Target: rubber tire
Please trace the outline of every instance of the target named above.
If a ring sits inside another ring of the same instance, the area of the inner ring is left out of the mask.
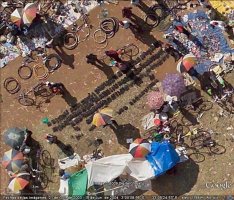
[[[63,43],[65,48],[69,50],[73,50],[74,49],[78,46],[79,40],[78,35],[77,37],[76,33],[74,33],[68,32],[70,33],[66,33],[63,37]],[[73,44],[69,45],[66,44],[66,41],[67,37],[71,37],[75,39],[74,41],[75,41]]]
[[[24,66],[20,66],[18,70],[18,74],[21,79],[26,80],[30,78],[31,78],[31,77],[33,73],[33,69],[31,67],[23,65]],[[30,72],[27,76],[22,76],[21,73],[22,68],[28,68]]]
[[[56,54],[51,54],[46,57],[45,65],[49,71],[50,72],[52,72],[56,70],[60,67],[61,67],[62,61],[60,57]],[[56,58],[57,62],[57,64],[53,66],[51,66],[50,67],[49,62],[51,58]]]

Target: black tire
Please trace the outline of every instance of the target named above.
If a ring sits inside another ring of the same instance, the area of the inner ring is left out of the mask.
[[[176,133],[177,137],[180,133],[181,136],[185,136],[186,134],[190,132],[190,130],[188,126],[182,125],[178,125],[176,131]]]
[[[195,152],[191,154],[190,153],[189,158],[195,162],[196,163],[200,163],[204,161],[205,160],[205,156],[202,154],[198,152]]]
[[[139,54],[139,49],[136,45],[132,44],[131,44],[127,46],[122,50],[124,50],[124,54],[125,54],[131,57],[135,56]]]
[[[51,166],[51,155],[50,154],[47,150],[43,150],[41,154],[41,157],[43,162],[45,166]]]
[[[214,144],[216,145],[209,147],[210,151],[214,154],[218,155],[222,154],[226,152],[226,148],[223,146],[218,144]]]
[[[23,98],[23,96],[19,96],[18,101],[21,105],[26,106],[31,106],[35,105],[35,101],[31,98],[29,98],[29,97],[25,95]]]
[[[20,66],[18,70],[18,74],[20,78],[26,80],[30,78],[31,78],[31,77],[33,73],[33,71],[31,67],[29,66],[28,66],[22,65],[24,66]],[[22,75],[22,69],[25,68],[29,70],[29,73],[26,75]]]
[[[144,20],[149,26],[154,28],[158,26],[160,22],[160,17],[155,13],[150,13],[146,15]]]
[[[76,33],[69,33],[71,32],[67,33],[63,36],[63,43],[65,48],[69,50],[73,50],[74,49],[78,46],[79,40],[78,35],[77,37]],[[70,44],[68,44],[69,42],[69,38],[73,38],[74,40],[75,41]]]
[[[39,177],[40,181],[40,186],[42,190],[43,188],[43,190],[48,186],[49,180],[46,174],[45,173],[41,173]]]
[[[4,80],[4,85],[3,83],[5,90],[6,88],[7,92],[11,93],[9,94],[14,94],[18,92],[21,88],[21,86],[19,82],[15,78],[11,77],[8,78]],[[15,82],[16,86],[13,88],[9,88],[9,84],[13,82]]]
[[[51,54],[46,57],[45,66],[48,68],[49,72],[52,72],[56,70],[60,67],[61,67],[62,61],[60,57],[58,56],[60,55],[55,54]],[[56,61],[56,64],[54,65],[50,65],[50,60],[54,59],[55,57]]]
[[[200,109],[201,113],[203,111],[207,111],[211,109],[212,109],[213,105],[214,104],[210,101],[203,101],[199,109]]]

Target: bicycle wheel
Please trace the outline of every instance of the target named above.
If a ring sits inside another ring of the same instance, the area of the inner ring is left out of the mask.
[[[203,101],[200,107],[200,111],[203,112],[201,111],[206,111],[210,110],[213,106],[213,103],[210,101]]]
[[[35,101],[31,98],[25,95],[21,96],[19,96],[18,101],[21,105],[26,106],[31,106],[35,105]]]
[[[74,33],[66,33],[63,38],[64,47],[69,50],[71,50],[75,49],[78,45],[79,41],[79,37]]]
[[[200,163],[204,161],[205,160],[205,156],[202,154],[198,152],[194,152],[196,153],[193,153],[187,156],[196,163]]]
[[[182,125],[178,125],[177,130],[176,128],[176,133],[177,137],[180,133],[181,136],[185,136],[186,134],[190,132],[190,130],[188,126]]]
[[[53,94],[52,93],[48,87],[44,84],[39,85],[37,88],[34,89],[35,96],[36,95],[43,97],[49,97]]]
[[[41,173],[38,178],[40,182],[40,185],[41,189],[45,189],[48,185],[49,180],[46,174],[45,173]]]
[[[160,17],[156,14],[152,13],[150,13],[146,15],[144,20],[149,26],[154,28],[158,26],[160,21]]]
[[[47,150],[43,150],[41,154],[41,157],[43,162],[45,166],[51,166],[51,155],[50,154]]]
[[[226,152],[226,148],[223,146],[218,144],[214,144],[216,145],[209,147],[209,150],[214,154],[218,155],[222,154]]]
[[[135,45],[133,44],[129,44],[131,45],[127,45],[127,46],[123,48],[124,52],[123,54],[125,54],[131,57],[135,56],[139,54],[139,48]]]

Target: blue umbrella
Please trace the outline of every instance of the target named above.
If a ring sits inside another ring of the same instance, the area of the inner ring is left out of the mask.
[[[22,145],[25,138],[26,132],[25,130],[15,127],[14,128],[10,128],[5,132],[3,137],[5,144],[6,144],[12,147],[13,148],[18,150],[21,146]]]
[[[165,93],[171,96],[174,96],[179,97],[185,90],[185,85],[183,76],[179,74],[174,74],[170,73],[172,74],[166,74],[166,76],[162,82],[162,86]]]

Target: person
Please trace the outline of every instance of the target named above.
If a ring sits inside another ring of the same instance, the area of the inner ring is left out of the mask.
[[[46,84],[52,92],[52,93],[57,94],[62,94],[63,96],[64,92],[64,85],[61,83],[55,83],[47,81]]]
[[[180,52],[173,48],[173,46],[167,43],[166,43],[163,48],[163,50],[170,54],[170,55],[174,57],[175,61],[177,61],[183,56]]]
[[[45,138],[49,144],[52,144],[57,143],[57,136],[55,136],[51,134],[46,134],[46,137]]]
[[[110,51],[105,51],[105,54],[111,58],[115,60],[115,61],[121,63],[122,62],[124,62],[120,59],[119,54],[117,51],[113,50],[108,50]]]
[[[66,180],[70,178],[71,174],[67,172],[63,169],[60,169],[59,171],[59,175],[62,180]]]
[[[133,14],[132,11],[132,7],[124,7],[122,10],[122,16],[123,18],[127,18],[130,19],[131,18]]]
[[[175,31],[176,30],[179,32],[185,34],[189,39],[191,37],[191,33],[186,29],[185,30],[184,26],[180,25],[176,25],[175,27]]]

